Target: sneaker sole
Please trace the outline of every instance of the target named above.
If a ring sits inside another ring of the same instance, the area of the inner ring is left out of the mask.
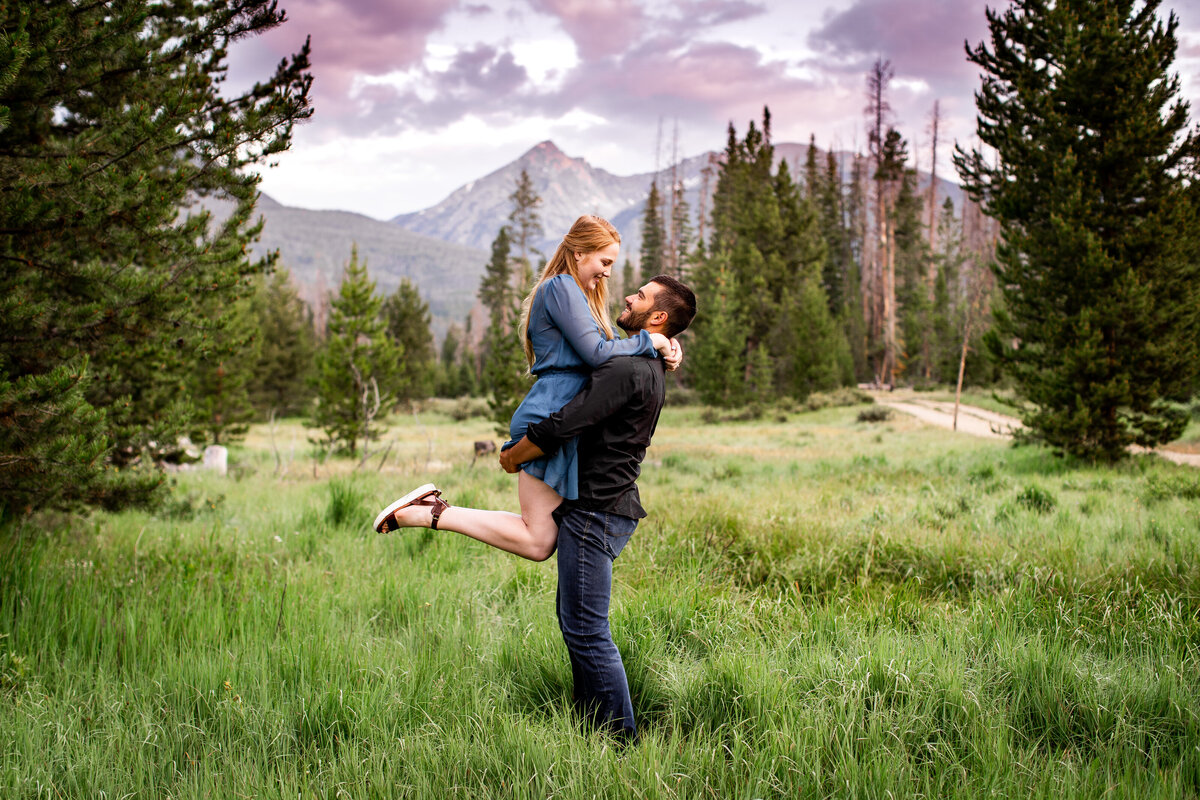
[[[394,502],[381,511],[375,519],[373,527],[376,532],[380,532],[380,527],[383,522],[396,511],[410,504],[422,496],[430,493],[436,491],[434,484],[425,484],[410,492]]]

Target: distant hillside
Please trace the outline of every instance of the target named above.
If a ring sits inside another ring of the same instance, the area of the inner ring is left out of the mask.
[[[357,243],[360,259],[366,260],[370,277],[375,280],[381,293],[391,293],[405,276],[415,284],[430,307],[435,335],[440,339],[451,322],[462,322],[475,302],[475,294],[488,258],[485,251],[413,233],[393,224],[350,212],[309,210],[284,206],[264,194],[260,198],[257,210],[264,218],[262,238],[252,248],[255,253],[264,253],[277,248],[280,252],[280,265],[291,273],[305,299],[312,305],[325,290],[336,291],[353,244]],[[229,212],[226,204],[205,202],[219,218]]]
[[[583,213],[595,213],[610,219],[622,234],[622,265],[626,256],[636,259],[641,247],[641,219],[653,172],[621,177],[590,165],[585,159],[566,156],[553,142],[543,141],[511,163],[452,192],[446,199],[427,209],[394,217],[393,222],[408,230],[448,242],[486,249],[502,225],[507,224],[511,206],[509,196],[522,169],[527,171],[534,186],[544,200],[540,210],[545,235],[534,245],[548,256],[575,218]],[[694,229],[698,228],[702,171],[716,153],[705,153],[682,161],[679,167],[684,183],[686,200],[692,212]],[[779,143],[775,145],[777,160],[787,160],[794,176],[800,174],[809,149],[807,144]],[[952,197],[957,208],[961,207],[962,191],[956,184],[939,178],[939,198]],[[853,154],[837,153],[844,174],[848,172]],[[929,175],[922,172],[918,177],[923,191],[928,185]],[[715,189],[715,173],[707,190]]]

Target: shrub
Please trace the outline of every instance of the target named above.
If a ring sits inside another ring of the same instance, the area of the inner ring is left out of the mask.
[[[1166,476],[1152,475],[1147,478],[1146,487],[1143,495],[1146,502],[1153,502],[1175,498],[1190,500],[1200,499],[1200,479],[1189,475],[1172,475]]]
[[[486,401],[481,398],[462,397],[452,406],[448,413],[453,420],[460,422],[474,418],[485,418],[489,415]]]
[[[1047,513],[1056,507],[1056,499],[1052,493],[1035,484],[1031,484],[1018,493],[1015,501],[1023,507],[1039,514]]]
[[[807,410],[817,410],[828,407],[842,407],[874,403],[874,398],[867,392],[854,387],[841,387],[829,392],[815,392],[809,395],[805,402]]]
[[[361,516],[362,492],[354,483],[344,479],[334,479],[329,482],[330,499],[326,509],[326,521],[331,525],[338,527],[357,520]]]
[[[858,422],[872,423],[884,422],[892,419],[892,410],[885,406],[873,406],[859,412],[857,419]]]

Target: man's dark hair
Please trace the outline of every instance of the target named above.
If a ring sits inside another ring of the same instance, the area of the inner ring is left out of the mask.
[[[666,311],[669,320],[663,330],[665,336],[674,337],[688,328],[696,313],[696,299],[692,290],[676,278],[668,275],[657,275],[649,281],[658,284],[662,287],[656,296],[653,310]]]

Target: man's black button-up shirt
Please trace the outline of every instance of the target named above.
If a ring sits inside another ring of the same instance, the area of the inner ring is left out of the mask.
[[[573,436],[579,435],[578,500],[565,502],[562,510],[569,506],[595,511],[604,511],[635,519],[645,518],[635,481],[655,429],[665,398],[665,368],[662,359],[641,357],[616,357],[605,362],[594,370],[586,387],[559,411],[528,427],[527,438],[546,454],[552,453]]]

